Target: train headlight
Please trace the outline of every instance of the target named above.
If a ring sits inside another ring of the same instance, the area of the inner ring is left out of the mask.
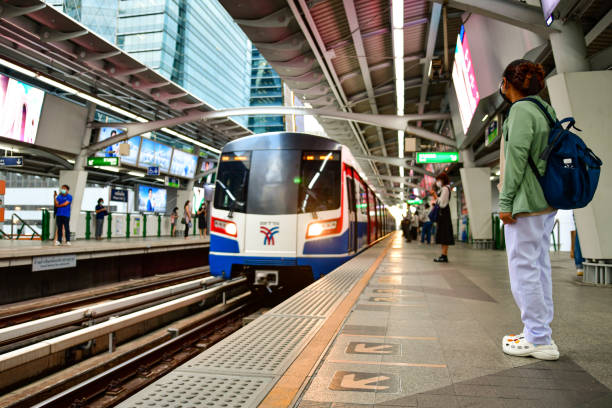
[[[237,235],[237,228],[235,224],[233,223],[227,223],[225,227],[225,232],[229,235],[233,235],[233,236]]]
[[[313,223],[308,226],[307,231],[306,238],[313,238],[325,235],[329,235],[333,234],[338,233],[341,226],[338,220],[329,220],[327,221],[317,222]]]
[[[323,231],[323,226],[319,223],[314,223],[316,224],[311,224],[308,229],[307,235],[311,237],[315,237],[321,235],[321,234]]]

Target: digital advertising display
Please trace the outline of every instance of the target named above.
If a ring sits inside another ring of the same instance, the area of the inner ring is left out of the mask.
[[[193,155],[177,149],[175,149],[174,152],[170,173],[177,176],[188,178],[193,178],[195,174],[198,160],[197,156]]]
[[[0,136],[18,141],[32,144],[35,143],[37,133],[45,94],[44,91],[0,74]]]
[[[136,166],[141,139],[138,135],[129,139],[123,142],[114,144],[96,153],[96,156],[103,157],[120,157],[122,164],[128,164]],[[100,128],[98,140],[100,142],[117,135],[126,130],[122,128],[104,127]],[[122,143],[128,143],[130,146],[129,155],[123,156],[119,155],[119,145]]]
[[[455,58],[453,67],[452,78],[458,101],[459,108],[464,134],[466,134],[477,106],[480,100],[480,97],[473,67],[467,36],[465,32],[464,26],[462,26],[459,33],[455,52]]]
[[[143,212],[166,212],[166,207],[167,192],[166,189],[145,185],[138,185],[138,196],[137,203],[138,207],[137,210]]]
[[[146,138],[142,138],[138,163],[138,167],[148,168],[149,167],[159,167],[160,172],[168,172],[170,168],[170,164],[172,155],[172,148],[170,147]]]

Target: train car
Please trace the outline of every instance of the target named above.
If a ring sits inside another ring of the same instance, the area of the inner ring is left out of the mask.
[[[329,138],[300,133],[276,132],[245,137],[225,144],[220,157],[211,214],[210,269],[212,275],[228,278],[244,273],[252,284],[269,288],[293,286],[302,287],[331,271],[387,235],[396,227],[391,215],[362,176],[359,166],[347,147]]]

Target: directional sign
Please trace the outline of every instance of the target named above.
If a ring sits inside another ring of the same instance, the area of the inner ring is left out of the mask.
[[[346,352],[348,354],[360,354],[393,355],[400,355],[400,344],[371,343],[363,342],[350,342],[347,347]]]
[[[157,166],[149,166],[147,170],[147,175],[152,176],[159,176],[160,172],[159,171],[159,167]]]
[[[166,185],[169,187],[180,188],[180,182],[179,178],[175,177],[166,177]]]
[[[89,157],[87,160],[87,165],[90,166],[119,166],[120,161],[118,157]]]
[[[416,159],[417,163],[421,164],[426,163],[451,163],[458,162],[459,156],[459,152],[418,152],[416,155]]]
[[[382,374],[358,372],[336,371],[329,386],[329,390],[340,391],[354,391],[396,393],[399,389],[397,376],[390,374]]]
[[[23,157],[21,156],[10,156],[6,157],[0,157],[0,166],[10,167],[19,166],[23,166]]]

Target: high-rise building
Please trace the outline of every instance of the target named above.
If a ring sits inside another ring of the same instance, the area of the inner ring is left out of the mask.
[[[51,5],[61,11],[78,21],[111,43],[115,43],[116,39],[117,17],[119,2],[118,0],[46,0],[47,4]]]
[[[250,106],[284,106],[283,89],[283,85],[279,76],[254,46],[252,49],[251,74],[250,83],[251,88],[250,97]],[[283,115],[260,115],[249,117],[248,124],[248,128],[255,133],[260,133],[285,130],[285,119]]]
[[[104,30],[102,21],[94,22],[87,18],[90,4],[100,4],[97,12],[106,19],[106,10],[114,7],[113,26],[116,33],[109,40],[138,60],[184,88],[216,109],[249,106],[250,96],[251,44],[247,37],[217,0],[196,1],[177,0],[46,0],[50,3],[101,35]],[[247,117],[235,117],[236,121],[246,125]]]

